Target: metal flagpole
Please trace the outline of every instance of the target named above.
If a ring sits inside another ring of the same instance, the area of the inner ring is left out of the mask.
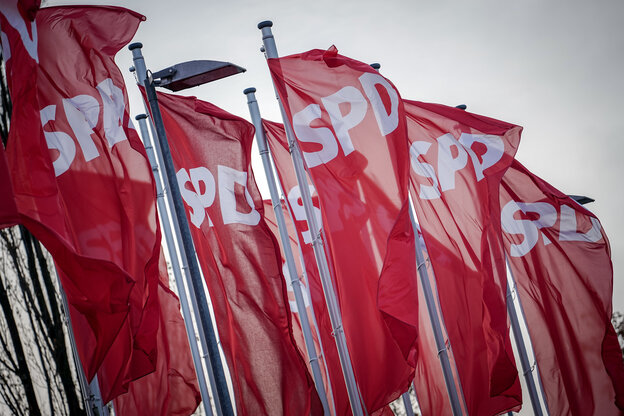
[[[243,93],[247,96],[250,115],[255,128],[257,142],[269,188],[273,208],[276,218],[280,237],[283,247],[289,272],[304,337],[305,344],[313,374],[314,381],[326,415],[331,415],[324,385],[322,378],[317,353],[314,344],[310,325],[302,293],[300,276],[298,276],[294,258],[290,244],[283,211],[275,181],[274,173],[270,162],[266,139],[262,125],[260,112],[255,95],[256,88],[246,88]]]
[[[513,300],[512,292],[515,291],[517,293],[515,280],[506,256],[506,263],[508,275],[507,284],[507,308],[522,368],[529,394],[533,411],[536,416],[543,416],[543,413],[534,378],[532,372],[533,370],[530,365],[526,346]],[[518,295],[516,298],[519,306],[522,309],[521,303]],[[512,291],[509,284],[513,285],[513,291]]]
[[[223,416],[220,404],[214,373],[209,354],[206,353],[200,356],[204,359],[205,368],[208,374],[210,387],[216,410],[218,416]],[[201,320],[196,296],[190,285],[190,291],[191,309],[194,315],[197,326],[201,348],[204,353],[208,351],[206,334],[204,333],[203,326],[199,324]],[[181,269],[184,273],[186,283],[190,282],[191,278],[184,248],[181,244],[180,246],[181,236],[180,228],[177,221],[172,221],[175,239],[178,243],[176,246],[179,252],[181,263]],[[147,73],[143,57],[140,52],[134,54],[134,66],[130,68],[130,72],[135,72],[136,80],[142,85],[144,84],[138,80],[141,78],[144,80]],[[164,192],[171,215],[171,218],[175,218],[175,207],[173,201],[171,192],[166,191],[169,187],[167,175],[162,175],[162,179],[164,187]],[[159,146],[155,146],[157,166],[163,159]],[[148,115],[151,137],[156,137],[155,128]],[[146,112],[148,112],[148,106],[146,102],[143,102]],[[182,284],[186,287],[183,280]]]
[[[65,292],[61,284],[58,272],[55,268],[59,290],[62,301],[64,316],[64,320],[67,326],[71,349],[75,364],[78,380],[81,388],[82,396],[86,411],[89,416],[95,416],[94,408],[97,412],[97,414],[103,416],[108,415],[108,411],[103,403],[98,389],[94,392],[87,380],[76,348],[76,344],[71,319],[69,307]],[[97,384],[97,377],[92,380]]]
[[[175,215],[179,226],[186,259],[188,263],[193,291],[197,298],[197,305],[200,318],[200,323],[206,336],[208,351],[212,368],[215,378],[217,391],[221,409],[226,416],[233,416],[233,410],[230,398],[225,375],[222,364],[206,296],[204,289],[187,218],[185,212],[167,139],[162,118],[158,104],[154,83],[150,72],[142,83],[145,87],[156,131],[157,141],[162,155],[169,186],[172,194]],[[136,43],[129,46],[133,54],[133,59],[137,68],[137,59],[143,61],[141,50],[142,45]]]
[[[410,396],[409,391],[402,394],[402,399],[404,406],[406,410],[406,415],[409,416],[414,416],[414,414],[413,410]]]
[[[316,218],[312,210],[313,205],[305,174],[305,170],[295,137],[280,99],[276,94],[283,120],[293,162],[310,232],[313,240],[312,244],[319,270],[320,277],[331,323],[335,339],[349,399],[354,416],[362,416],[363,412],[359,393],[349,354],[341,316],[340,309],[331,278],[328,261],[324,251],[320,228],[316,222]],[[264,48],[267,58],[277,58],[278,54],[271,28],[272,21],[265,21],[258,24],[258,28],[262,31]]]
[[[322,363],[326,373],[328,375],[327,380],[326,391],[328,394],[328,401],[331,401],[332,405],[330,410],[333,410],[333,414],[335,414],[335,403],[331,379],[329,376],[329,372],[324,354],[324,348],[323,343],[314,311],[314,305],[311,300],[309,289],[302,292],[309,302],[309,308],[311,312],[312,321],[310,326],[315,332],[318,340],[320,353],[319,359]],[[299,238],[298,233],[296,236],[296,241],[299,257],[299,263],[302,271],[300,280],[304,281],[308,281],[307,272],[302,249],[302,243]],[[276,184],[283,200],[286,201],[287,197],[279,181],[277,181]],[[291,219],[295,218],[290,205],[286,204],[286,208]],[[274,162],[271,158],[270,151],[268,154],[273,166]]]
[[[207,416],[212,416],[211,402],[198,348],[186,291],[178,259],[175,243],[173,237],[167,209],[164,198],[164,190],[158,172],[159,167],[156,161],[146,122],[147,114],[139,114],[135,118],[138,122],[144,144],[154,175],[156,186],[158,210],[161,216],[164,234],[170,256],[173,272],[178,290],[181,307],[187,334],[203,402],[203,406]]]
[[[410,202],[410,218],[414,230],[416,251],[417,267],[423,290],[428,312],[432,326],[435,342],[442,368],[446,387],[448,393],[453,415],[457,416],[462,414],[462,409],[459,397],[451,367],[447,349],[445,345],[441,327],[440,317],[437,312],[431,286],[426,268],[419,237],[418,230],[414,216],[413,209]]]

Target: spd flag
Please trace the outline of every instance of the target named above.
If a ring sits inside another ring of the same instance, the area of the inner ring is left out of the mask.
[[[286,197],[286,202],[290,218],[296,231],[296,240],[300,245],[310,296],[323,348],[323,355],[331,383],[331,392],[326,395],[333,398],[336,414],[341,415],[351,414],[349,401],[335,341],[332,327],[328,313],[312,244],[312,236],[307,224],[305,210],[302,203],[301,191],[298,185],[290,154],[283,124],[265,120],[261,120],[278,175],[280,183]],[[306,176],[308,185],[313,201],[313,211],[316,216],[318,225],[322,221],[318,195],[307,174]],[[326,249],[326,257],[330,257]],[[325,383],[326,388],[329,388],[329,384]]]
[[[295,299],[292,283],[293,278],[297,278],[300,282],[304,304],[311,330],[314,345],[319,361],[324,385],[327,391],[327,397],[330,408],[333,408],[332,395],[330,389],[331,383],[327,375],[327,365],[324,358],[324,350],[320,338],[309,287],[309,279],[303,266],[297,232],[289,214],[286,203],[282,200],[279,209],[282,209],[284,216],[289,237],[289,244],[292,251],[298,276],[291,276],[287,266],[282,242],[279,235],[279,230],[274,209],[270,200],[263,200],[265,220],[271,231],[279,244],[282,260],[282,272],[286,283],[292,319],[293,334],[302,356],[307,357],[307,351],[299,314],[301,313]],[[308,370],[312,375],[311,361],[306,361]]]
[[[160,262],[159,303],[160,321],[158,331],[158,352],[156,370],[152,373],[131,383],[127,393],[117,397],[114,401],[115,414],[122,416],[157,416],[186,416],[192,414],[196,409],[201,400],[185,326],[180,311],[180,306],[178,298],[169,288],[169,281],[163,252],[161,252]]]
[[[381,408],[407,390],[414,371],[407,361],[414,362],[417,324],[417,287],[413,233],[407,209],[409,163],[403,106],[396,88],[368,65],[340,55],[334,47],[326,51],[314,50],[300,54],[267,60],[276,87],[296,136],[310,178],[318,194],[325,239],[342,314],[344,329],[357,383],[367,410],[371,412]]]
[[[320,414],[322,408],[312,380],[293,337],[286,285],[282,276],[278,245],[263,218],[263,204],[251,168],[251,147],[254,131],[252,124],[199,99],[159,93],[158,98],[183,199],[188,208],[187,213],[199,260],[211,298],[220,339],[230,371],[238,415],[276,414]]]
[[[422,414],[434,416],[443,416],[452,414],[452,409],[445,383],[444,375],[441,366],[440,359],[426,302],[422,288],[422,283],[419,276],[419,320],[418,357],[413,384]],[[418,235],[430,286],[435,289],[435,278],[429,257],[419,229]],[[456,368],[452,354],[448,354],[452,370]],[[443,339],[446,346],[448,339],[444,326],[442,325]],[[438,299],[434,296],[436,311],[440,314]],[[454,371],[454,378],[457,382],[457,376]]]
[[[519,407],[521,403],[521,391],[509,336],[506,305],[506,271],[500,230],[498,192],[501,179],[512,160],[519,143],[521,127],[476,115],[451,107],[405,100],[410,147],[412,192],[416,212],[435,275],[441,309],[455,360],[468,412],[472,415],[493,415]]]
[[[114,54],[132,38],[143,16],[122,8],[93,6],[44,8],[38,11],[35,22],[24,20],[22,11],[3,3],[1,19],[8,80],[13,103],[12,125],[6,149],[16,201],[21,220],[52,254],[59,269],[61,281],[72,309],[72,317],[79,355],[89,380],[99,368],[102,394],[105,402],[122,392],[129,381],[153,371],[156,357],[155,334],[158,328],[157,295],[160,236],[156,211],[155,190],[151,170],[141,142],[131,124],[122,75],[114,62]]]
[[[570,198],[530,172],[515,160],[503,178],[500,197],[502,227],[508,261],[518,289],[550,414],[591,415],[621,415],[624,410],[624,365],[616,334],[611,323],[613,282],[613,272],[609,242],[600,222],[593,214]]]

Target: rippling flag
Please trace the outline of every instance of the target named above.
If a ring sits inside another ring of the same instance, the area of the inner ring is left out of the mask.
[[[414,357],[418,323],[414,241],[408,211],[408,196],[409,162],[403,105],[395,87],[368,65],[340,55],[334,47],[326,51],[319,50],[268,60],[273,80],[297,139],[308,174],[318,194],[324,234],[342,315],[344,329],[356,380],[366,408],[370,412],[379,409],[406,391],[413,376]]]
[[[282,272],[286,282],[293,325],[293,333],[302,356],[308,357],[301,321],[299,314],[301,313],[295,299],[292,279],[299,279],[305,308],[311,328],[312,338],[320,365],[321,374],[328,398],[330,409],[334,406],[332,400],[333,395],[330,389],[331,383],[328,377],[326,358],[320,338],[309,287],[309,279],[306,272],[302,268],[302,261],[297,232],[289,214],[286,203],[282,199],[280,209],[282,209],[289,237],[289,242],[293,255],[298,276],[291,276],[287,266],[282,242],[279,236],[279,230],[273,206],[271,200],[263,200],[264,212],[266,222],[279,244],[282,257]],[[308,371],[312,374],[311,360],[307,360]]]
[[[475,415],[492,415],[519,408],[521,401],[521,391],[509,336],[506,303],[506,273],[500,225],[499,187],[502,176],[511,163],[520,139],[521,127],[480,116],[452,107],[405,100],[410,147],[412,191],[415,209],[435,276],[441,309],[458,372],[468,412]]]
[[[58,268],[62,284],[69,300],[78,351],[87,376],[90,380],[99,369],[102,395],[106,402],[126,389],[128,382],[153,371],[156,357],[155,333],[158,327],[157,294],[160,239],[152,174],[143,146],[131,123],[122,75],[114,62],[114,54],[131,39],[144,17],[123,8],[94,6],[45,8],[38,11],[34,22],[24,18],[29,7],[21,8],[3,2],[0,20],[9,86],[13,103],[13,112],[7,152],[15,197],[21,221],[50,251]]]
[[[597,415],[621,415],[624,410],[624,365],[616,334],[611,323],[613,284],[613,272],[609,242],[599,221],[593,214],[570,198],[530,172],[515,160],[503,178],[500,197],[502,226],[508,261],[518,289],[550,414]]]
[[[418,357],[413,384],[418,401],[419,408],[424,415],[443,416],[453,414],[440,361],[440,357],[434,335],[433,329],[422,286],[422,281],[419,277],[419,320]],[[422,235],[419,230],[418,235],[429,282],[435,294],[435,280],[428,254],[426,250]],[[441,325],[444,344],[447,345],[448,338],[443,325]],[[435,311],[440,314],[438,299],[434,295]],[[449,354],[451,367],[455,369],[455,363],[452,354]],[[457,380],[457,374],[453,373],[455,380]]]
[[[178,298],[169,288],[169,278],[163,252],[161,252],[160,262],[159,301],[160,322],[157,335],[158,349],[156,368],[154,372],[148,375],[130,383],[127,393],[117,397],[114,401],[115,413],[120,416],[157,416],[186,416],[192,414],[200,403],[201,399],[190,348],[184,322],[180,312],[180,306]]]
[[[312,235],[307,225],[305,210],[302,202],[301,191],[298,185],[283,124],[262,119],[262,123],[281,186],[285,193],[288,216],[296,231],[296,241],[300,242],[300,247],[311,301],[313,306],[315,318],[323,347],[323,356],[327,369],[332,391],[327,394],[328,398],[332,398],[334,402],[334,407],[338,415],[346,415],[351,413],[349,401],[335,341],[312,244]],[[318,224],[322,222],[319,200],[314,187],[306,174],[308,185],[313,201],[313,208]],[[327,389],[330,384],[325,383]]]
[[[281,263],[277,242],[263,218],[263,204],[251,168],[251,148],[254,132],[252,124],[215,106],[192,97],[185,97],[159,93],[158,98],[177,174],[199,260],[211,298],[220,339],[230,372],[237,411],[241,415],[276,414],[322,414],[322,407],[311,378],[293,337],[286,285],[281,272]]]

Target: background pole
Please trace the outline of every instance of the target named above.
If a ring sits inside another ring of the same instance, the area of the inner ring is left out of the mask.
[[[510,267],[507,261],[507,270],[508,274],[507,285],[507,308],[510,321],[523,372],[527,386],[533,411],[536,416],[543,416],[543,413],[540,401],[528,356],[528,355],[517,312],[516,311],[512,292],[514,291],[517,293],[515,281]],[[521,309],[522,307],[520,301],[519,296],[515,296]],[[513,291],[512,290],[510,286],[513,286]]]
[[[406,415],[409,416],[414,416],[411,400],[409,392],[406,392],[402,394],[402,400],[406,411]]]
[[[275,215],[287,265],[289,272],[303,333],[306,348],[312,370],[314,381],[326,415],[330,415],[328,402],[319,364],[319,359],[315,348],[310,325],[305,304],[302,293],[300,277],[298,275],[290,243],[282,206],[276,185],[275,178],[269,155],[266,139],[262,125],[260,112],[255,95],[256,88],[249,88],[244,90],[244,94],[247,96],[250,115],[255,128],[257,142],[269,188],[273,208]]]
[[[207,416],[212,416],[211,402],[198,348],[185,286],[182,277],[175,244],[173,237],[167,209],[164,199],[164,190],[158,172],[158,164],[155,157],[146,122],[147,114],[139,114],[135,118],[138,122],[144,144],[154,175],[156,185],[158,212],[159,210],[162,222],[162,226],[170,257],[173,272],[178,290],[181,307],[189,343],[201,393],[204,409]]]
[[[99,388],[94,391],[91,386],[87,381],[77,349],[73,330],[68,302],[63,288],[60,281],[58,270],[55,268],[58,286],[62,301],[65,323],[67,327],[72,354],[76,367],[77,376],[81,389],[82,396],[87,415],[94,416],[94,409],[98,415],[108,416],[108,411],[99,393]],[[94,377],[94,381],[97,388],[97,377]]]
[[[418,272],[423,290],[426,304],[432,326],[436,346],[441,365],[453,415],[457,416],[462,414],[462,409],[459,397],[451,367],[447,348],[445,344],[441,326],[440,318],[437,311],[430,282],[421,248],[419,235],[411,204],[410,205],[410,218],[414,230],[415,238],[416,255]]]

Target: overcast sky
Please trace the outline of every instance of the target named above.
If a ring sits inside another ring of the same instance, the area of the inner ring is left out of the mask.
[[[426,2],[394,0],[375,1],[316,0],[307,2],[292,0],[262,2],[249,0],[211,1],[130,0],[107,3],[131,8],[147,17],[134,39],[141,42],[148,67],[155,70],[186,60],[207,59],[230,61],[246,68],[246,73],[186,91],[242,117],[249,118],[243,88],[255,86],[262,116],[279,121],[279,114],[264,57],[260,52],[261,36],[256,24],[271,19],[279,53],[285,55],[335,45],[342,54],[361,61],[382,63],[381,73],[393,81],[405,98],[451,105],[466,103],[470,111],[522,125],[524,130],[517,158],[532,171],[566,193],[588,195],[597,201],[587,207],[597,214],[610,237],[615,271],[614,309],[624,311],[624,217],[622,213],[624,198],[620,181],[624,176],[624,117],[620,114],[624,100],[624,27],[621,22],[624,11],[624,2],[616,0],[582,1],[444,1]],[[130,81],[131,52],[124,48],[118,55],[117,62]],[[136,88],[129,84],[132,115],[143,111]],[[47,5],[103,2],[47,1]],[[256,175],[261,183],[260,165],[256,164]]]
[[[614,265],[614,309],[624,311],[624,198],[620,181],[624,176],[624,118],[621,113],[624,102],[624,24],[624,4],[621,0],[575,1],[460,1],[368,0],[259,1],[241,0],[130,1],[108,2],[130,8],[147,16],[134,39],[144,44],[143,50],[148,68],[156,70],[187,60],[204,59],[229,61],[247,68],[247,73],[186,91],[249,120],[243,89],[252,86],[258,89],[257,96],[263,117],[278,121],[279,114],[264,57],[260,52],[261,35],[256,26],[261,20],[272,20],[279,54],[284,55],[335,45],[341,54],[366,62],[380,62],[382,74],[392,80],[404,98],[453,105],[465,103],[470,111],[521,125],[524,130],[517,158],[532,171],[565,193],[587,195],[597,200],[587,207],[597,214],[610,238]],[[127,68],[132,65],[131,53],[126,48],[117,55],[118,65],[131,81]],[[129,83],[132,115],[144,112],[136,88]],[[46,5],[98,3],[102,1],[48,1]],[[255,164],[257,179],[263,176],[260,163]],[[268,198],[265,185],[259,180],[263,195]]]

